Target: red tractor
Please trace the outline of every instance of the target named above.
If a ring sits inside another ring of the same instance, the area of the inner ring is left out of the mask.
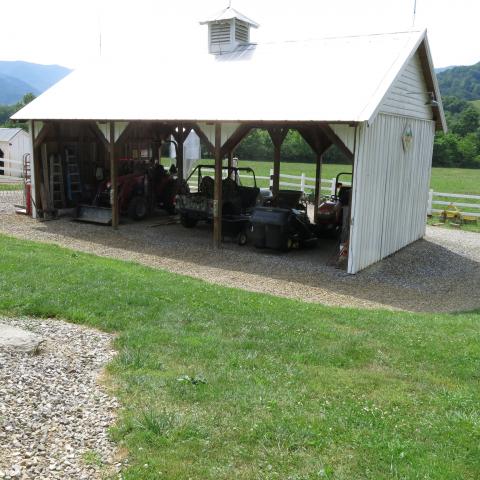
[[[351,186],[344,186],[339,180],[342,175],[347,175],[352,176],[352,173],[346,172],[337,174],[335,186],[335,194],[328,199],[324,200],[319,206],[317,216],[315,220],[316,225],[315,230],[318,236],[323,236],[328,235],[339,236],[342,230],[343,218],[343,208],[349,205],[350,200]]]
[[[185,182],[177,178],[175,168],[168,173],[161,164],[157,164],[147,168],[144,172],[121,175],[117,179],[118,203],[120,214],[128,216],[134,220],[142,220],[157,208],[165,209],[169,214],[175,214],[176,195],[188,189]],[[92,204],[79,206],[77,219],[97,223],[111,223],[112,186],[110,180],[102,182],[99,186]]]

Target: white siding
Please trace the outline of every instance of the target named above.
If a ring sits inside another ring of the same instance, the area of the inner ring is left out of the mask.
[[[411,59],[390,88],[382,102],[379,111],[383,113],[388,113],[423,119],[433,119],[433,115],[432,108],[426,104],[430,99],[427,91],[427,87],[418,53],[411,58]]]
[[[350,233],[350,245],[348,269],[349,273],[355,273],[393,253],[425,235],[428,192],[429,187],[435,123],[431,121],[409,119],[390,115],[380,114],[369,128],[364,123],[359,130],[358,146],[355,162],[352,208],[352,216],[353,222]],[[410,149],[405,152],[403,148],[402,137],[408,124],[413,132],[413,141]]]
[[[23,171],[22,163],[24,153],[32,153],[30,135],[22,130],[18,133],[8,142],[0,142],[0,147],[5,155],[3,159],[4,165],[3,169],[5,176],[11,176],[18,177],[22,175]]]
[[[329,125],[337,136],[341,139],[345,146],[353,153],[354,148],[355,136],[355,127],[352,127],[346,124],[329,124]]]

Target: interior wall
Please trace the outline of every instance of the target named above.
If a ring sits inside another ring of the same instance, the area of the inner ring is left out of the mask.
[[[355,161],[352,203],[352,223],[351,227],[348,272],[355,273],[397,251],[403,247],[424,236],[426,227],[426,219],[435,126],[434,122],[384,114],[380,114],[369,128],[365,123],[359,129],[358,147]],[[410,146],[404,147],[403,138],[407,131],[411,133],[412,140]]]

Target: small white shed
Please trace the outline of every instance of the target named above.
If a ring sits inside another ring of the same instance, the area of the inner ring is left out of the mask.
[[[30,136],[27,132],[20,128],[0,128],[0,175],[16,177],[21,177],[23,174],[23,159],[25,154],[31,154],[32,150]]]

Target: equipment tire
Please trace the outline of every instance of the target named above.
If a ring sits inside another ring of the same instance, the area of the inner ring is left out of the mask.
[[[245,230],[243,230],[238,234],[237,241],[238,245],[243,246],[244,246],[247,244],[248,240],[248,238],[247,234]]]
[[[181,214],[180,217],[180,221],[182,225],[186,228],[191,228],[195,227],[198,222],[198,220],[189,216],[188,214]]]
[[[134,196],[130,202],[128,208],[128,214],[130,218],[136,221],[142,220],[147,217],[148,213],[148,206],[146,198],[142,196]]]

